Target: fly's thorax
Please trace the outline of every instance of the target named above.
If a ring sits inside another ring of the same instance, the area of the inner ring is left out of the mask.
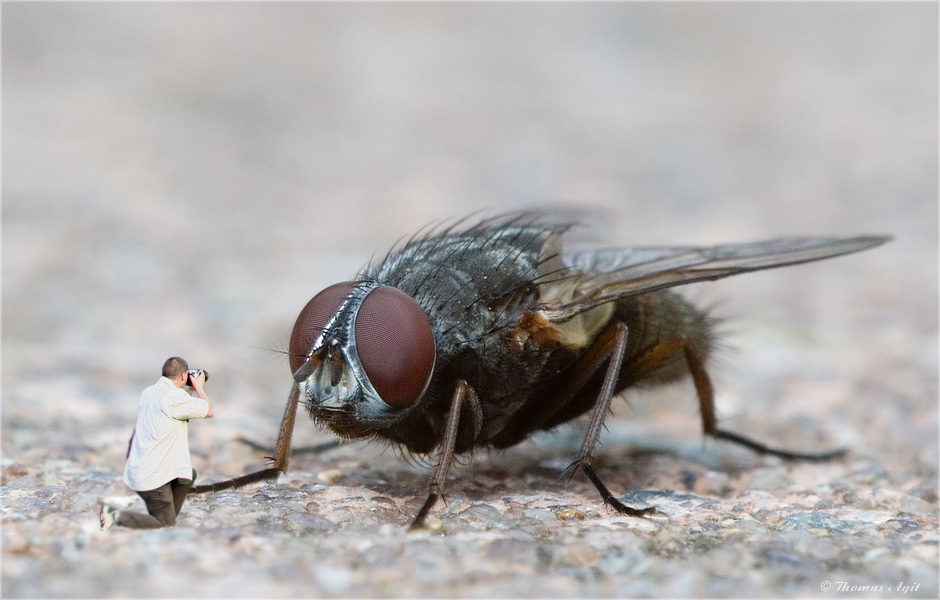
[[[324,422],[339,434],[354,437],[371,434],[397,420],[420,400],[430,381],[435,362],[435,342],[426,316],[414,300],[402,291],[370,281],[358,282],[349,281],[330,286],[310,300],[298,317],[291,335],[290,350],[291,369],[303,402],[314,418]]]
[[[406,291],[424,308],[434,330],[439,361],[446,362],[462,349],[475,344],[483,336],[506,325],[542,275],[543,248],[552,231],[542,227],[529,226],[527,219],[522,218],[517,221],[508,221],[502,226],[475,226],[466,230],[429,236],[411,241],[398,251],[390,253],[384,260],[363,272],[365,277]]]
[[[568,268],[563,261],[561,236],[556,233],[546,237],[539,254],[538,270],[534,279],[539,282],[533,309],[522,314],[512,330],[515,344],[520,347],[530,338],[541,344],[553,344],[575,351],[584,350],[609,325],[615,309],[613,303],[602,304],[563,320],[554,320],[541,307],[554,307],[575,302],[580,298],[584,274]]]

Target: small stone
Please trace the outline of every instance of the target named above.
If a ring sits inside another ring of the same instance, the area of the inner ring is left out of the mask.
[[[331,594],[341,594],[350,588],[352,581],[352,574],[349,569],[338,567],[321,567],[314,570],[314,577],[317,583],[327,592]]]
[[[829,537],[818,539],[808,547],[808,551],[813,557],[819,560],[831,560],[837,558],[841,553],[841,547]],[[815,530],[811,530],[811,533],[815,534]],[[829,532],[826,530],[827,537]]]
[[[343,472],[338,469],[328,469],[317,473],[317,479],[328,485],[335,485],[343,478]]]
[[[348,521],[353,518],[353,514],[350,510],[343,508],[335,509],[325,516],[327,520],[333,523],[339,523],[343,522]]]
[[[786,488],[787,484],[786,471],[782,468],[763,468],[752,474],[750,484],[753,489],[762,490],[773,490]]]
[[[30,544],[26,537],[15,531],[6,531],[3,535],[3,552],[9,554],[20,554],[28,551]]]
[[[565,521],[572,519],[583,520],[584,518],[584,513],[580,509],[574,508],[566,508],[556,513],[556,517],[558,520]]]
[[[745,534],[749,534],[766,531],[767,529],[766,525],[756,520],[749,518],[743,518],[738,520],[734,523],[734,527],[740,532]]]
[[[753,514],[755,520],[767,524],[771,523],[776,520],[775,518],[778,512],[768,509],[761,509]]]
[[[17,463],[14,463],[6,467],[5,467],[3,472],[4,482],[10,479],[15,479],[27,475],[28,471],[26,467]]]
[[[54,539],[45,545],[45,549],[51,557],[57,558],[61,557],[65,549],[67,542],[61,539]]]
[[[709,471],[696,479],[693,485],[693,490],[696,494],[705,495],[722,495],[727,487],[729,479],[728,474],[713,471]]]
[[[589,545],[582,543],[575,543],[568,546],[568,557],[575,566],[582,568],[591,566],[598,562],[601,557],[601,552],[597,549]]]
[[[304,512],[295,512],[290,515],[287,520],[295,530],[301,533],[317,533],[330,531],[333,527],[333,523],[321,516]]]
[[[784,531],[791,530],[809,530],[823,528],[828,530],[835,529],[839,530],[852,529],[856,526],[851,522],[840,520],[830,514],[821,512],[806,512],[788,515],[779,528]]]
[[[885,528],[902,533],[908,533],[920,530],[920,528],[914,520],[906,517],[898,517],[900,518],[889,519],[885,524]]]
[[[916,497],[935,505],[938,500],[938,494],[935,485],[931,483],[925,483],[905,491],[908,495]]]
[[[78,549],[82,549],[88,546],[92,540],[92,536],[90,532],[86,531],[79,531],[75,536],[75,544]]]
[[[427,518],[426,527],[429,531],[436,532],[441,532],[444,528],[444,524],[442,520],[436,517]]]
[[[905,494],[900,502],[899,510],[904,513],[913,514],[918,514],[931,512],[935,510],[936,508],[935,504],[915,496]]]
[[[542,509],[530,509],[524,511],[525,516],[529,518],[538,520],[543,521],[552,519],[556,516],[550,510]]]
[[[486,556],[491,559],[502,561],[508,560],[521,562],[532,559],[535,553],[536,545],[529,539],[504,538],[495,540],[489,544],[486,550]]]
[[[475,504],[461,512],[460,515],[472,520],[484,522],[492,522],[501,520],[501,516],[498,510],[492,506],[487,504]]]

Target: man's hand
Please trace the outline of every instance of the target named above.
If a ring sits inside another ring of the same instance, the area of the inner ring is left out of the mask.
[[[202,392],[205,384],[205,371],[199,370],[197,377],[190,377],[192,383],[192,387],[198,392]]]

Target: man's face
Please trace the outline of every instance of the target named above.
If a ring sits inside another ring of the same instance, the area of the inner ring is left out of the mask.
[[[180,374],[176,376],[173,380],[177,387],[184,387],[188,379],[188,368],[187,370],[183,370]]]

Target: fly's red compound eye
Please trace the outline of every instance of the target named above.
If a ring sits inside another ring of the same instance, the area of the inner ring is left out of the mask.
[[[424,312],[409,295],[395,288],[382,285],[367,295],[358,311],[355,327],[356,344],[360,362],[376,391],[385,403],[393,407],[403,408],[412,405],[418,398],[431,376],[435,358],[435,345],[430,326]]]
[[[356,286],[356,282],[349,281],[335,284],[325,289],[313,297],[302,310],[295,323],[290,339],[289,352],[290,367],[293,374],[303,364],[314,343],[319,336],[330,319],[335,315],[345,299]]]

